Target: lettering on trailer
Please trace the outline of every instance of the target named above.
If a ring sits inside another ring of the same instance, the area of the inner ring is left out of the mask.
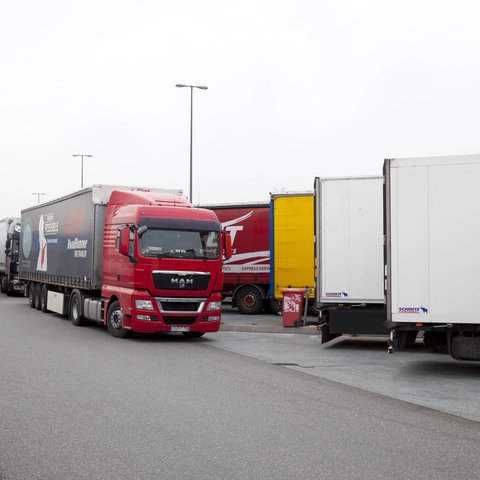
[[[349,293],[341,291],[343,292],[326,292],[325,297],[330,298],[347,298]]]
[[[53,215],[49,215],[48,214],[47,219],[44,223],[44,234],[47,235],[54,234],[58,233],[59,229],[59,223],[58,221],[54,221],[53,219]],[[52,217],[49,221],[48,217]]]
[[[87,258],[87,252],[88,240],[80,240],[77,238],[73,239],[75,240],[67,239],[67,249],[70,250],[74,250],[73,254],[74,258]]]
[[[237,232],[243,231],[245,225],[237,225],[237,224],[246,220],[254,214],[253,209],[246,214],[228,221],[222,222],[222,229],[230,233],[232,248],[232,257],[224,262],[223,269],[223,273],[246,273],[250,272],[255,273],[261,272],[266,273],[270,273],[270,267],[269,263],[270,259],[270,251],[260,251],[238,254],[234,244]],[[263,262],[268,262],[268,264],[262,265],[255,265]]]
[[[73,239],[75,240],[68,239],[67,242],[67,249],[85,249],[87,248],[88,240],[80,240],[77,238]]]
[[[420,307],[399,307],[398,312],[398,313],[403,314],[428,314],[428,308],[422,306]]]
[[[244,227],[241,225],[235,225],[249,218],[253,215],[253,210],[242,216],[222,223],[222,228],[230,233],[231,241],[233,247],[237,231],[242,231]]]

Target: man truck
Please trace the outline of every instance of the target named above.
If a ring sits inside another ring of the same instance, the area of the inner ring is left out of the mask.
[[[390,347],[391,354],[403,342],[408,331],[423,332],[424,344],[428,349],[442,351],[459,360],[480,360],[480,318],[476,310],[476,301],[480,285],[480,155],[464,155],[439,157],[386,159],[384,163],[385,209],[387,325],[391,332]]]
[[[58,199],[26,209],[21,212],[22,226],[20,249],[20,278],[26,283],[30,306],[44,312],[50,311],[69,316],[73,324],[79,326],[88,321],[95,321],[105,325],[114,337],[128,337],[133,333],[180,332],[186,336],[195,337],[219,330],[221,319],[221,293],[223,284],[222,255],[230,256],[230,242],[214,212],[204,209],[194,208],[180,192],[173,190],[95,185]]]
[[[18,272],[19,256],[19,249],[21,225],[21,219],[17,217],[8,217],[0,220],[0,291],[9,295],[19,294],[23,293],[24,284],[20,281]]]

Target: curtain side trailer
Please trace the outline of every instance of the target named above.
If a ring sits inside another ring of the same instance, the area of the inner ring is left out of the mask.
[[[214,213],[207,210],[194,208],[179,191],[172,190],[102,185],[95,185],[55,200],[23,210],[20,249],[20,278],[26,283],[30,306],[44,312],[50,311],[69,316],[74,325],[81,325],[90,320],[104,324],[112,335],[119,337],[129,336],[133,333],[180,332],[192,337],[219,330],[221,317],[222,263],[223,253],[228,257],[229,247],[228,236],[221,231],[221,225]]]
[[[279,193],[271,194],[270,210],[271,240],[271,274],[272,310],[276,313],[282,312],[283,291],[290,288],[305,290],[305,294],[308,312],[314,316],[318,314],[314,307],[315,291],[315,256],[314,247],[315,243],[314,220],[314,191],[304,191]]]

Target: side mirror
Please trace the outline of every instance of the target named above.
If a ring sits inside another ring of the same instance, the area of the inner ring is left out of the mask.
[[[120,241],[119,250],[120,254],[124,255],[129,256],[130,236],[130,230],[127,226],[127,228],[123,228],[120,233]]]
[[[148,227],[144,225],[145,226],[142,226],[137,229],[137,233],[140,238],[148,229]]]
[[[233,253],[232,250],[232,245],[230,232],[222,231],[222,238],[224,257],[227,259],[231,258]]]

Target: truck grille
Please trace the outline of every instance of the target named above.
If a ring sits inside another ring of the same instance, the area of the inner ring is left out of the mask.
[[[152,274],[155,288],[166,290],[207,290],[210,279],[210,273],[206,272],[184,272],[180,273],[172,271],[154,271]]]
[[[156,299],[159,310],[162,314],[169,313],[200,313],[202,311],[207,298],[197,298],[193,299],[189,298],[174,298],[158,297]]]

